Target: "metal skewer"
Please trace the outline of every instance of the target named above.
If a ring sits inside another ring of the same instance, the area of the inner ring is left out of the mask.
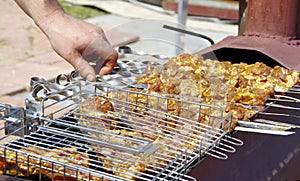
[[[286,123],[276,121],[264,119],[255,119],[254,122],[266,123],[268,124],[280,126],[294,128],[300,128],[300,126],[298,125]]]
[[[292,128],[291,126],[287,126],[279,125],[269,124],[256,122],[252,122],[239,120],[238,123],[238,125],[243,127],[259,129],[272,130],[279,130],[283,131],[288,130]]]
[[[295,134],[295,132],[289,131],[274,130],[264,129],[260,129],[250,128],[237,126],[235,129],[237,131],[241,131],[248,132],[257,133],[270,134],[277,135],[281,135],[285,136]]]

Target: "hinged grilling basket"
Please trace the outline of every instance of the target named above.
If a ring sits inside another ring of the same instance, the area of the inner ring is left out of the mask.
[[[25,119],[11,114],[8,107],[2,106],[2,119],[6,120],[14,118],[20,120],[26,133],[17,135],[13,132],[2,138],[1,153],[1,174],[15,175],[36,180],[124,180],[196,180],[186,174],[192,166],[208,155],[221,159],[227,159],[226,152],[235,152],[234,146],[242,145],[241,141],[229,136],[231,120],[231,115],[224,116],[222,108],[217,106],[195,103],[192,98],[158,94],[149,94],[143,91],[128,89],[118,89],[97,83],[89,83],[78,81],[58,89],[50,83],[42,84],[38,82],[34,85],[33,96],[36,100],[26,100]]]

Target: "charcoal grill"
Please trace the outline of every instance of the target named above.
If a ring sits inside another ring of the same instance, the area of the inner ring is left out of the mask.
[[[299,23],[300,25],[299,13],[300,5],[298,0],[290,0],[286,1],[282,0],[275,1],[269,0],[264,0],[258,1],[252,0],[244,1],[246,0],[241,0],[240,13],[240,20],[245,22],[240,22],[240,36],[228,36],[221,41],[207,48],[200,50],[198,53],[202,54],[205,58],[211,58],[221,60],[229,60],[232,62],[242,62],[253,63],[257,61],[261,61],[270,66],[279,65],[299,71],[300,69],[298,61],[299,61],[299,46],[300,33]]]
[[[38,80],[33,94],[34,100],[26,100],[26,108],[14,107],[7,105],[1,105],[2,121],[6,124],[1,128],[7,134],[1,138],[1,150],[2,174],[37,180],[51,179],[56,180],[128,180],[134,177],[138,180],[283,180],[299,180],[300,176],[298,170],[300,161],[299,130],[295,129],[296,134],[284,138],[279,136],[240,132],[234,133],[235,137],[229,136],[230,118],[222,115],[220,107],[195,103],[185,97],[167,97],[160,95],[149,95],[142,92],[126,91],[99,84],[73,83],[71,85],[54,87]],[[299,47],[299,29],[296,25],[299,19],[293,18],[299,8],[299,3],[295,0],[286,1],[280,1],[280,7],[291,7],[290,12],[281,17],[292,20],[284,26],[275,23],[278,31],[270,33],[268,28],[271,22],[266,21],[267,26],[259,22],[261,13],[257,14],[259,18],[251,18],[255,21],[253,27],[259,27],[258,32],[247,25],[245,34],[240,37],[229,37],[221,42],[199,52],[205,57],[222,60],[229,60],[237,62],[243,61],[248,62],[260,60],[269,65],[279,64],[299,70],[299,65],[295,64]],[[133,144],[129,147],[109,139],[116,134],[103,129],[103,122],[99,128],[93,120],[98,118],[89,119],[79,111],[78,105],[89,97],[99,95],[114,101],[118,109],[124,114],[117,114],[111,115],[119,120],[108,126],[122,128],[126,131],[133,129],[133,125],[138,128],[149,124],[148,119],[141,119],[141,112],[147,112],[147,116],[154,120],[165,123],[167,126],[147,132],[147,138],[141,138],[131,134],[130,138],[117,134],[118,140],[125,140]],[[267,109],[259,113],[257,118],[267,119],[299,125],[299,92],[297,88],[286,94],[295,99],[286,99],[282,97],[271,101]],[[209,110],[208,118],[208,124],[203,125],[194,120],[178,114],[171,114],[168,109],[173,101],[180,102],[184,110],[192,110],[196,107],[198,114],[202,110]],[[144,171],[135,171],[131,169],[136,160],[140,159],[139,154],[154,158],[161,161],[154,165],[149,164]],[[102,82],[110,83],[115,78],[120,79],[115,86],[125,87],[132,83],[131,75],[124,74],[113,77],[102,77]],[[194,127],[185,128],[194,131],[187,136],[178,130],[167,129],[170,119],[177,124],[184,122],[191,123]],[[158,145],[150,138],[158,134],[162,134],[183,137],[176,140],[167,137],[167,142],[162,141]],[[156,107],[146,101],[138,102],[140,96],[145,100],[155,100],[166,104]],[[249,14],[255,14],[253,1],[249,1]],[[281,31],[280,27],[287,28],[292,24],[291,32]],[[161,149],[170,151],[171,155],[167,153],[155,155]],[[127,96],[132,94],[136,97],[135,101],[128,101]],[[191,144],[193,149],[180,148],[186,143]],[[229,158],[226,153],[238,151]],[[242,147],[234,147],[243,144],[241,140],[247,140]],[[272,1],[263,1],[273,5]],[[189,140],[196,137],[195,142]],[[74,160],[81,159],[80,163]],[[57,89],[52,92],[51,88]],[[202,130],[194,129],[196,127]]]
[[[244,141],[243,147],[237,148],[236,154],[230,156],[224,163],[212,158],[207,158],[191,171],[190,175],[199,179],[215,181],[222,179],[227,180],[244,180],[248,181],[255,180],[299,180],[300,176],[299,173],[300,153],[299,130],[294,128],[295,134],[284,138],[272,135],[264,135],[253,133],[238,132],[233,135]],[[300,113],[299,109],[300,105],[299,100],[299,92],[289,93],[285,95],[298,99],[293,101],[280,98],[275,101],[276,106],[270,106],[264,111],[259,113],[256,118],[259,119],[265,119],[294,124],[299,124]],[[207,170],[212,170],[211,172],[207,172]]]
[[[66,85],[59,85],[55,83],[47,82],[39,78],[32,78],[32,99],[26,99],[26,108],[14,107],[7,105],[1,105],[2,121],[6,122],[2,129],[7,134],[1,138],[1,174],[36,180],[50,179],[55,180],[196,180],[193,177],[186,175],[190,168],[205,157],[210,156],[223,160],[228,158],[227,153],[235,152],[235,147],[243,144],[243,142],[229,135],[231,123],[231,115],[224,116],[222,107],[196,103],[187,97],[178,97],[170,95],[150,94],[137,90],[113,88],[106,84],[100,83],[90,83],[80,80],[75,81]],[[107,99],[113,103],[115,111],[104,119],[94,115],[88,115],[81,112],[79,104],[96,96]],[[197,121],[205,118],[207,122],[203,123]]]
[[[215,44],[198,52],[206,58],[218,59],[219,61],[226,60],[237,63],[241,62],[252,63],[256,61],[261,61],[270,66],[279,65],[292,69],[299,70],[299,52],[300,24],[299,13],[300,5],[299,1],[295,0],[282,1],[262,0],[258,1],[252,0],[240,0],[240,20],[241,20],[239,36],[230,36]],[[216,181],[221,180],[242,180],[246,181],[259,180],[300,180],[299,169],[300,158],[299,151],[299,130],[295,130],[296,134],[285,139],[270,135],[262,135],[251,133],[236,132],[235,136],[240,139],[245,140],[244,146],[237,149],[237,154],[233,155],[225,162],[221,162],[212,158],[208,158],[191,171],[191,175],[204,180]],[[271,106],[264,111],[258,114],[257,118],[269,119],[277,121],[295,124],[299,124],[299,102],[287,101],[281,98],[275,103],[282,106]],[[299,92],[297,93],[286,93],[291,97],[299,99]],[[284,106],[294,107],[291,110]]]

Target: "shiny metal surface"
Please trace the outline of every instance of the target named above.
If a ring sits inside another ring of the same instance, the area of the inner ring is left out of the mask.
[[[160,180],[164,178],[177,178],[181,180],[194,180],[193,178],[185,175],[188,167],[205,155],[212,156],[219,159],[228,159],[227,153],[235,152],[235,146],[241,146],[243,142],[228,135],[230,122],[224,123],[229,117],[222,117],[222,111],[219,107],[194,103],[187,99],[172,98],[165,95],[154,95],[106,86],[100,83],[90,83],[83,81],[79,83],[72,82],[56,91],[51,84],[42,81],[34,85],[34,88],[40,84],[53,88],[41,97],[27,102],[26,120],[30,122],[35,121],[35,131],[1,145],[2,157],[15,163],[22,163],[25,158],[31,158],[39,162],[35,164],[29,162],[33,166],[39,168],[41,163],[53,164],[52,168],[42,167],[53,173],[65,175],[69,177],[86,180],[96,177],[111,180],[122,180],[121,174],[131,174],[138,180]],[[123,114],[113,114],[106,119],[116,123],[112,124],[103,122],[96,127],[95,120],[99,118],[81,113],[78,106],[81,102],[95,95],[108,99],[114,103],[116,111]],[[211,113],[207,115],[213,125],[208,125],[197,122],[180,115],[175,115],[168,113],[168,109],[175,100],[180,106],[179,110],[188,112],[194,109],[199,110],[210,110]],[[140,159],[139,155],[145,153],[162,164],[149,164],[146,168],[146,172],[142,171],[136,173],[128,168]],[[115,133],[105,129],[106,126],[120,128],[127,131],[134,129],[147,136],[143,137],[136,135],[129,137]],[[88,158],[87,166],[77,165],[68,161],[73,155],[78,155],[84,159],[85,154]],[[51,156],[51,150],[62,150],[65,155],[57,160],[55,155]],[[160,133],[163,140],[154,143],[152,139]],[[57,170],[55,165],[60,165],[73,172]],[[153,126],[153,121],[158,121],[162,126]],[[193,149],[184,148],[185,145],[192,145]],[[132,102],[129,95],[138,98]],[[106,172],[114,167],[113,174]],[[104,166],[108,163],[112,163],[110,167]],[[160,104],[151,104],[152,100]],[[145,119],[140,117],[147,113]],[[120,140],[115,143],[114,139]],[[146,101],[146,103],[140,104],[141,102]],[[222,129],[218,125],[223,125]],[[123,144],[122,140],[128,144]],[[156,144],[160,145],[153,148]],[[43,154],[49,152],[49,155]]]

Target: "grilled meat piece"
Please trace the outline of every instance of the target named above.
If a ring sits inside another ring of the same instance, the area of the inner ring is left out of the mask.
[[[261,62],[256,62],[255,64],[237,63],[233,64],[227,61],[221,61],[206,59],[206,60],[200,55],[192,55],[184,53],[170,59],[161,70],[156,70],[155,75],[148,71],[146,75],[142,75],[136,78],[137,83],[148,84],[149,86],[148,93],[157,92],[170,93],[200,98],[200,103],[204,103],[222,105],[226,113],[233,113],[235,119],[243,118],[248,120],[255,114],[250,110],[246,111],[247,115],[245,116],[241,116],[240,109],[230,103],[236,103],[255,106],[263,106],[268,98],[273,96],[277,93],[285,92],[291,87],[299,82],[299,72],[293,70],[289,70],[280,66],[270,67]]]
[[[218,113],[204,106],[194,106],[190,103],[184,103],[177,99],[171,95],[156,95],[169,97],[171,99],[161,99],[137,92],[117,92],[117,99],[110,99],[112,105],[114,105],[114,111],[108,111],[104,114],[101,109],[97,112],[93,107],[89,113],[85,106],[85,102],[79,106],[85,110],[79,110],[80,115],[79,124],[89,127],[96,131],[89,131],[88,134],[97,140],[101,140],[107,143],[121,145],[130,148],[137,148],[140,146],[129,139],[147,141],[160,147],[151,155],[146,155],[142,153],[134,153],[124,151],[99,144],[91,143],[100,154],[99,161],[103,163],[104,169],[108,172],[127,179],[134,180],[143,175],[148,170],[158,169],[156,172],[160,172],[160,168],[170,164],[172,160],[185,151],[189,153],[195,153],[201,144],[204,149],[209,147],[209,143],[212,139],[209,134],[205,133],[207,129],[206,125],[214,126],[218,121],[214,121],[214,115],[216,120],[220,120],[220,116],[221,112]],[[113,126],[102,126],[103,118],[105,115],[112,118],[110,123]],[[103,97],[101,98],[96,97],[86,100],[90,102],[97,102],[90,99],[107,99]],[[118,121],[122,121],[130,126],[122,126]],[[177,117],[188,118],[185,122]],[[92,117],[94,120],[88,119],[87,115]],[[114,94],[107,97],[114,97]],[[203,141],[202,137],[207,137]],[[121,161],[117,158],[122,157]]]
[[[93,111],[98,112],[107,113],[109,111],[114,111],[114,108],[112,102],[107,99],[104,98],[99,96],[95,96],[97,97],[90,98],[82,104],[80,104],[80,108],[81,112],[87,112],[89,113]]]
[[[44,177],[49,178],[55,180],[64,180],[64,178],[67,180],[76,180],[76,169],[71,169],[71,167],[65,167],[64,164],[66,165],[81,166],[87,168],[89,167],[89,158],[88,154],[79,152],[74,148],[66,148],[48,149],[31,146],[27,148],[22,148],[18,151],[13,151],[9,149],[4,150],[0,150],[1,159],[0,162],[0,169],[2,175],[6,170],[6,174],[19,176],[26,177],[33,177],[40,174]],[[79,179],[89,179],[89,174],[78,171],[77,175]]]

